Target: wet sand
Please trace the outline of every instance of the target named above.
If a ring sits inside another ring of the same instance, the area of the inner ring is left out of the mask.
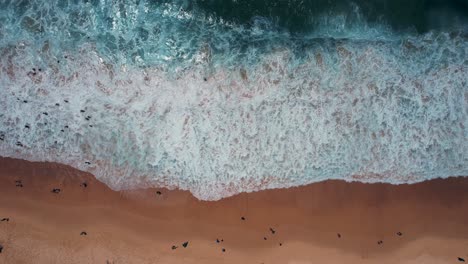
[[[188,192],[163,189],[150,189],[116,192],[94,179],[92,175],[63,165],[52,163],[36,163],[0,157],[0,221],[0,241],[0,263],[207,263],[415,263],[462,263],[458,258],[468,259],[468,178],[452,178],[409,185],[369,184],[328,181],[295,188],[271,190],[239,195],[214,202],[199,201]]]

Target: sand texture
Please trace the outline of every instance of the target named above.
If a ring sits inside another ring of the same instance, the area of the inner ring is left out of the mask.
[[[369,184],[328,181],[295,188],[246,193],[214,202],[198,201],[189,192],[163,189],[150,189],[116,192],[96,180],[92,175],[56,163],[35,163],[7,158],[0,158],[0,221],[0,243],[2,247],[0,263],[117,263],[184,263],[289,263],[293,264],[322,263],[462,263],[458,258],[468,259],[468,178],[452,178],[409,185]]]

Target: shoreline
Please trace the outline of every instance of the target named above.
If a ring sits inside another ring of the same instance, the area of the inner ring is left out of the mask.
[[[373,184],[332,180],[286,189],[276,189],[240,194],[217,201],[199,201],[187,191],[171,190],[156,188],[126,191],[113,191],[90,174],[57,163],[39,163],[0,157],[0,219],[6,218],[10,220],[0,222],[0,244],[3,248],[0,258],[7,263],[58,263],[167,263],[389,263],[458,263],[458,257],[468,260],[468,177],[461,177],[432,180],[420,183],[395,185],[380,183]],[[15,186],[17,180],[21,181],[22,187]],[[189,241],[187,249],[181,245]],[[61,189],[53,194],[52,189]],[[225,241],[216,244],[216,239]],[[179,247],[172,251],[171,246]]]

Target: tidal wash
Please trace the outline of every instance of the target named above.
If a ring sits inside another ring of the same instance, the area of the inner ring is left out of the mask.
[[[174,187],[189,190],[200,199],[215,200],[244,191],[296,186],[329,179],[370,182],[411,183],[439,177],[468,176],[468,26],[465,6],[446,1],[443,6],[411,5],[398,5],[397,1],[382,2],[316,1],[314,6],[305,1],[121,1],[0,1],[0,155],[30,160],[59,162],[90,172],[113,189],[159,186]],[[418,16],[411,16],[419,8]]]

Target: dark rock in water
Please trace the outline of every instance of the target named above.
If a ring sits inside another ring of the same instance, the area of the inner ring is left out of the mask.
[[[61,190],[58,188],[54,188],[54,190],[53,188],[51,192],[56,194],[60,193]]]
[[[90,165],[91,163],[87,161],[86,160],[85,164]]]
[[[188,242],[184,242],[182,245],[185,249],[187,247],[189,242],[187,241]]]
[[[173,250],[177,249],[178,247],[174,245],[170,248]]]
[[[66,103],[70,102],[68,100],[64,100],[65,104]]]
[[[23,144],[19,141],[17,141],[16,143],[16,147],[17,146],[23,147]]]
[[[43,114],[47,116],[49,114],[47,112],[43,112]]]
[[[206,83],[207,79],[205,76],[203,79]]]
[[[87,234],[87,232],[83,231],[79,234],[82,236],[84,235],[85,237]]]
[[[466,262],[464,261],[466,260],[460,257],[458,257],[458,261],[462,262]]]
[[[28,103],[28,101],[27,100],[23,100],[23,103]]]
[[[25,125],[25,128],[30,129],[30,126],[29,125]]]
[[[80,110],[81,113],[84,113],[86,111],[84,110]]]
[[[54,104],[57,106],[60,106],[60,104],[58,103]]]

